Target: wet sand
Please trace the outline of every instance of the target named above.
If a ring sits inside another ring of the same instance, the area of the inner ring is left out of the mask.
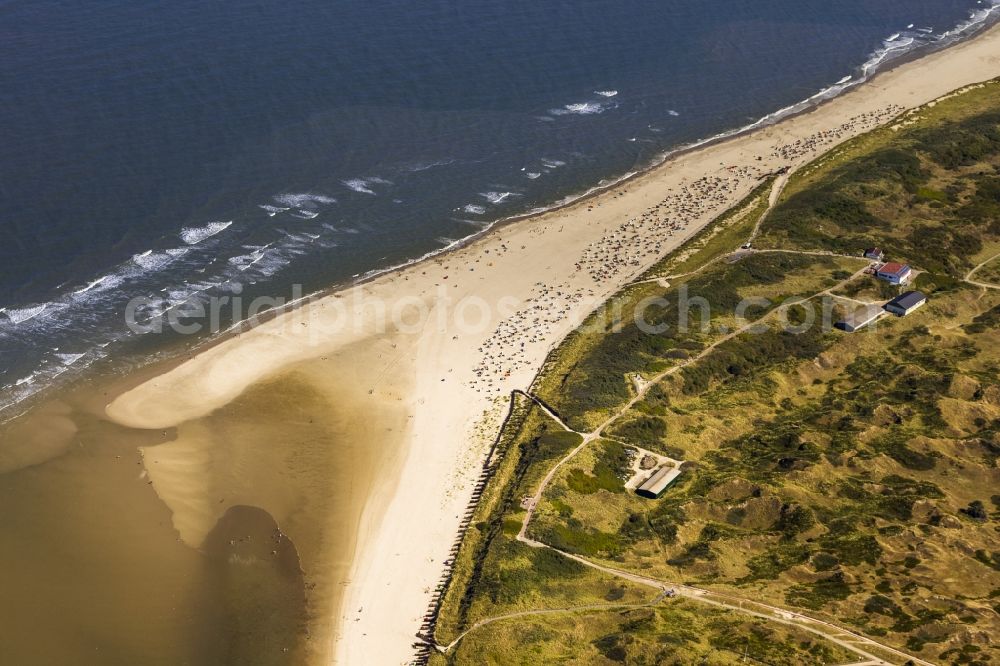
[[[299,664],[329,660],[331,626],[349,570],[362,510],[379,474],[390,474],[408,421],[400,404],[407,378],[396,375],[391,389],[370,394],[357,381],[379,362],[377,347],[373,358],[348,350],[317,362],[287,368],[214,413],[172,429],[140,430],[114,425],[104,416],[101,395],[116,383],[100,380],[37,407],[26,417],[0,427],[0,575],[0,664]]]

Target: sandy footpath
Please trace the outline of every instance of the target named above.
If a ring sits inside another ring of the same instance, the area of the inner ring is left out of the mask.
[[[106,410],[120,424],[141,428],[165,428],[203,417],[289,365],[319,358],[351,344],[375,344],[390,332],[395,341],[372,367],[369,391],[375,394],[392,385],[396,377],[407,377],[410,426],[398,469],[384,475],[369,500],[359,527],[352,573],[344,591],[334,650],[336,663],[356,665],[405,663],[468,499],[480,460],[511,389],[526,388],[547,354],[587,313],[750,191],[763,175],[784,166],[799,166],[831,146],[964,85],[1000,76],[1000,29],[995,28],[972,40],[897,68],[812,111],[764,129],[678,156],[655,170],[578,204],[502,227],[469,246],[313,302],[212,347],[167,372],[117,397]]]

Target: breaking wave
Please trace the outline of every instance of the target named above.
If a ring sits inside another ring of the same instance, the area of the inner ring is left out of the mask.
[[[232,221],[224,222],[211,222],[203,227],[189,227],[182,229],[180,236],[183,241],[190,245],[196,244],[223,231],[232,225]]]
[[[164,268],[178,258],[186,254],[187,250],[179,248],[165,250],[161,252],[156,252],[149,250],[133,256],[132,261],[140,268],[146,271],[157,271]]]
[[[46,303],[44,304],[30,306],[22,308],[4,309],[0,310],[8,319],[12,323],[16,325],[30,320],[42,314],[50,305]]]

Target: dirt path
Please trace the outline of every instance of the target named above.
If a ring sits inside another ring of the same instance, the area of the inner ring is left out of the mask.
[[[746,243],[747,246],[751,245],[758,235],[763,222],[773,209],[785,187],[790,177],[791,172],[787,171],[781,174],[776,178],[769,196],[767,209],[761,215],[757,221]]]
[[[975,281],[971,279],[973,274],[989,263],[998,258],[1000,258],[1000,253],[998,253],[989,258],[977,265],[968,272],[963,279],[964,282],[984,288],[993,289],[1000,289],[1000,285]]]
[[[677,596],[791,626],[795,626],[820,636],[876,664],[889,663],[859,647],[858,644],[877,649],[887,650],[904,659],[913,659],[915,663],[927,666],[933,665],[835,625],[788,610],[762,603],[687,585],[658,580],[606,566],[533,540],[519,538],[524,544],[538,548],[548,548],[589,567],[634,583],[673,592]]]
[[[469,628],[457,636],[452,642],[445,646],[435,645],[436,649],[443,653],[450,651],[469,633],[484,626],[503,620],[534,616],[595,611],[615,611],[645,608],[657,605],[667,596],[666,590],[662,590],[655,598],[648,602],[635,604],[596,604],[550,609],[542,609],[516,612],[495,616],[478,621]]]
[[[651,388],[667,377],[703,359],[719,346],[757,326],[781,312],[784,308],[775,308],[763,316],[725,335],[705,348],[697,355],[652,377],[636,395],[631,399],[617,412],[600,425],[591,433],[579,433],[585,436],[585,441],[589,441],[599,436],[604,430],[621,417],[637,403],[642,400]],[[785,307],[806,302],[815,298],[830,294],[865,273],[868,269],[867,265],[847,278],[828,288],[806,297],[803,297],[786,302]],[[566,459],[556,464],[561,465]],[[811,254],[806,251],[802,254]]]
[[[792,611],[732,595],[646,577],[606,566],[527,537],[527,530],[544,493],[559,469],[575,456],[645,396],[649,389],[667,377],[705,357],[720,345],[768,319],[781,309],[776,309],[730,333],[711,344],[694,357],[655,376],[644,385],[629,402],[592,432],[586,433],[573,430],[535,397],[526,393],[564,428],[581,436],[582,442],[551,467],[526,506],[526,513],[516,539],[533,548],[547,548],[589,567],[626,580],[665,591],[671,589],[678,595],[698,601],[804,629],[851,651],[865,659],[864,664],[885,664],[889,663],[858,646],[881,650],[923,666],[933,666],[929,663],[836,625]],[[792,302],[800,303],[828,294],[863,274],[868,269],[867,265],[838,284]],[[509,616],[499,616],[478,622],[448,646],[434,646],[442,650],[450,649],[466,634],[479,626]],[[528,611],[516,615],[532,614]]]
[[[862,657],[863,661],[855,662],[849,666],[885,666],[890,663],[865,649],[884,651],[921,666],[934,666],[930,663],[828,622],[807,616],[795,611],[791,611],[759,602],[678,583],[672,583],[609,567],[552,547],[519,534],[517,539],[530,547],[549,549],[588,567],[631,582],[659,590],[655,599],[643,604],[612,605],[604,604],[514,612],[486,618],[477,622],[446,645],[434,644],[434,649],[446,654],[471,632],[495,622],[523,617],[593,611],[605,611],[644,608],[657,605],[669,597],[678,596],[695,601],[808,631]]]
[[[516,538],[529,547],[549,549],[591,568],[622,579],[659,590],[658,596],[650,603],[622,606],[598,605],[516,612],[495,616],[478,621],[446,645],[432,644],[441,653],[450,651],[469,633],[486,625],[503,620],[536,615],[646,607],[658,604],[671,593],[703,603],[799,628],[817,635],[854,653],[863,659],[851,666],[884,665],[890,663],[863,648],[882,651],[921,666],[934,666],[928,662],[834,624],[793,611],[734,595],[656,579],[613,568],[534,540],[527,536],[527,530],[545,491],[560,468],[601,435],[610,426],[644,398],[650,389],[664,379],[701,360],[720,346],[779,313],[784,308],[776,308],[763,316],[725,335],[708,346],[697,355],[656,375],[644,383],[626,404],[591,432],[580,432],[571,428],[541,399],[527,392],[517,391],[530,399],[563,428],[581,436],[581,442],[550,468],[526,506],[526,513]],[[831,287],[787,303],[786,307],[828,295],[865,273],[870,266],[866,265],[844,280]],[[769,206],[755,226],[750,238],[756,238],[763,220],[773,207],[790,175],[784,174],[776,180],[769,199]],[[861,258],[827,252],[768,249],[764,250],[744,250],[748,253],[790,253],[817,256],[845,257],[865,261]],[[637,281],[636,283],[666,280],[698,273],[731,253],[715,258],[691,272],[683,275]],[[967,278],[992,258],[970,271]]]

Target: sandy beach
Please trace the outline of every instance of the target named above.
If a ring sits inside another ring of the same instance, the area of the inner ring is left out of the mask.
[[[687,152],[640,176],[573,205],[498,228],[465,247],[322,298],[223,341],[113,399],[105,411],[121,427],[174,432],[173,440],[147,450],[145,463],[156,491],[173,513],[172,521],[185,543],[199,544],[228,506],[241,503],[238,492],[251,481],[239,478],[241,451],[229,444],[227,504],[209,505],[191,496],[192,488],[219,480],[191,480],[199,473],[196,454],[218,461],[219,451],[199,445],[216,414],[252,392],[266,402],[268,384],[298,372],[321,397],[310,403],[317,407],[346,398],[356,419],[372,424],[359,446],[371,446],[380,473],[357,488],[359,524],[316,526],[298,524],[285,488],[276,487],[268,505],[281,528],[289,530],[302,556],[307,580],[323,588],[336,616],[313,631],[333,634],[313,656],[340,664],[405,664],[412,654],[412,644],[464,512],[483,455],[492,440],[512,389],[526,389],[550,350],[592,310],[752,190],[762,177],[783,167],[797,168],[831,147],[962,86],[1000,76],[1000,26],[973,39],[893,69],[814,110],[760,130]],[[314,552],[329,556],[329,550],[308,540],[327,541],[331,530],[354,531],[343,576],[326,573]],[[271,406],[297,423],[309,416],[300,409]],[[282,459],[269,467],[291,473],[302,470]],[[281,416],[272,434],[281,436]]]

